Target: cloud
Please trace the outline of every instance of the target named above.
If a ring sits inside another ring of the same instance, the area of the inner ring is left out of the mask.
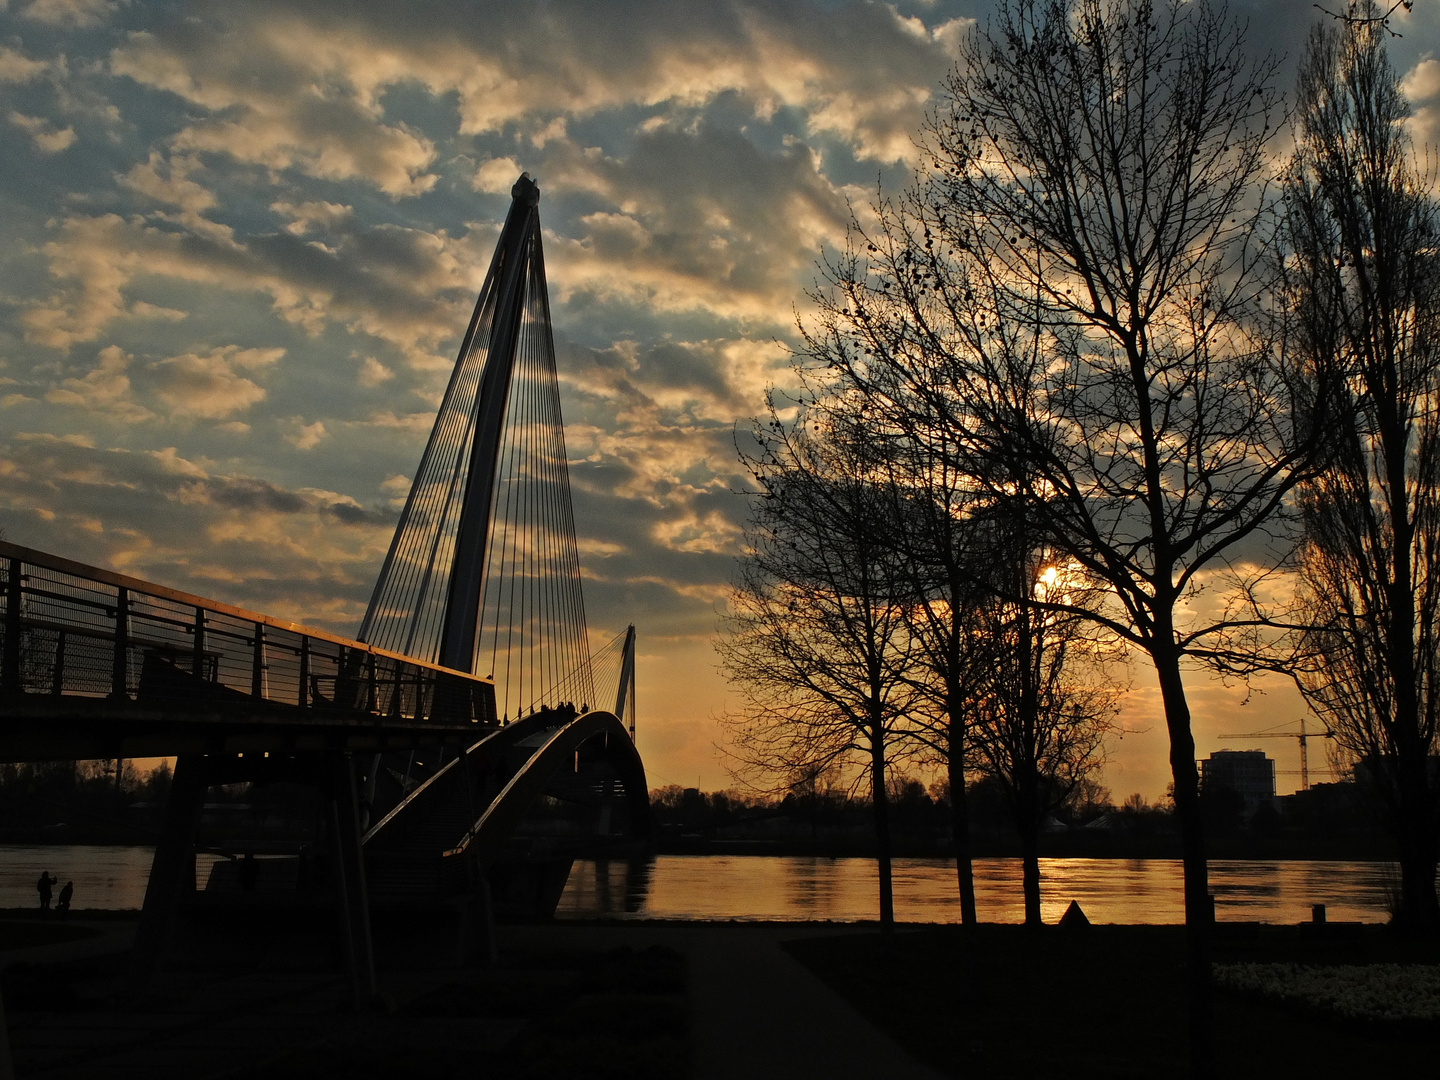
[[[41,248],[60,287],[50,295],[32,302],[21,318],[29,340],[60,350],[95,338],[116,320],[155,317],[161,309],[131,301],[126,294],[147,280],[160,279],[268,294],[279,317],[315,335],[335,321],[393,344],[415,365],[435,366],[434,346],[455,334],[466,314],[462,299],[478,290],[474,237],[458,238],[385,224],[346,228],[344,215],[336,215],[330,245],[315,244],[284,230],[236,240],[227,229],[178,230],[106,213],[97,217],[69,216],[58,222],[58,236]]]
[[[95,447],[89,438],[39,432],[18,434],[0,444],[0,501],[9,522],[42,522],[44,539],[11,530],[11,537],[166,584],[301,621],[320,622],[347,633],[353,630],[394,522],[395,511],[387,505],[367,506],[351,495],[310,487],[288,488],[249,474],[219,471],[211,461],[183,456],[173,447],[144,452]]]
[[[1402,79],[1400,88],[1403,94],[1412,102],[1423,102],[1440,94],[1440,60],[1428,58],[1416,64]]]
[[[44,154],[54,154],[65,150],[78,139],[73,128],[68,126],[62,129],[55,129],[43,118],[30,116],[11,111],[7,116],[11,124],[27,132],[31,137],[37,149]]]
[[[472,179],[472,186],[477,191],[495,194],[507,194],[511,189],[523,170],[513,157],[502,157],[488,160],[477,169]]]
[[[704,310],[720,316],[789,326],[798,289],[796,277],[810,267],[820,246],[842,240],[848,220],[847,197],[821,174],[817,156],[797,142],[766,153],[739,133],[703,123],[691,131],[661,127],[637,134],[625,160],[580,152],[558,153],[544,163],[543,183],[559,192],[578,191],[602,198],[614,207],[582,217],[578,236],[547,238],[547,271],[560,303],[625,303],[665,312]]]
[[[0,83],[26,83],[43,75],[48,69],[49,65],[45,61],[31,60],[19,51],[0,45]]]
[[[657,542],[672,550],[689,553],[702,552],[734,555],[739,549],[742,530],[739,524],[718,509],[702,515],[691,512],[672,516],[654,527],[652,534]]]
[[[229,228],[206,219],[204,213],[216,205],[217,199],[214,193],[189,178],[188,174],[201,165],[195,158],[167,158],[152,150],[147,162],[135,164],[129,171],[116,177],[120,186],[161,204],[176,207],[180,212],[177,220],[195,231],[211,235],[220,240],[229,240],[233,233]]]
[[[34,0],[22,9],[21,14],[29,20],[59,27],[79,29],[96,26],[108,20],[115,6],[110,0]]]
[[[755,412],[766,388],[788,372],[790,355],[778,342],[745,338],[720,338],[689,342],[665,341],[644,344],[622,340],[607,349],[567,356],[562,375],[568,386],[587,395],[610,402],[634,426],[646,428],[676,424],[716,424],[728,428],[736,416]]]
[[[1408,71],[1401,83],[1401,91],[1413,105],[1413,112],[1406,125],[1410,135],[1417,147],[1434,149],[1440,142],[1440,63],[1435,58],[1427,58],[1418,63]],[[1440,177],[1432,177],[1433,182],[1440,191]]]
[[[157,380],[156,396],[170,408],[171,415],[177,418],[220,419],[245,410],[265,398],[266,390],[242,372],[256,373],[278,361],[286,353],[283,348],[247,348],[231,345],[209,350],[204,354],[190,352],[164,359],[151,366]]]
[[[139,83],[176,94],[209,114],[174,134],[170,146],[182,152],[224,154],[237,161],[278,171],[292,169],[319,180],[363,180],[394,198],[416,195],[431,189],[438,178],[426,171],[436,158],[434,142],[403,124],[384,124],[377,106],[358,97],[345,68],[328,62],[324,51],[310,51],[310,31],[295,14],[259,24],[242,25],[251,12],[236,10],[233,23],[242,24],[238,33],[198,34],[190,23],[171,23],[155,32],[138,31],[111,53],[111,71]]]
[[[565,134],[569,119],[634,105],[694,110],[726,94],[738,95],[758,118],[769,119],[784,107],[802,111],[810,130],[850,142],[860,156],[881,161],[914,160],[913,134],[932,90],[950,60],[946,32],[938,38],[884,4],[856,4],[819,16],[808,4],[696,3],[680,9],[659,0],[633,4],[625,17],[581,0],[538,8],[523,6],[489,8],[482,17],[449,3],[418,3],[399,8],[334,3],[233,5],[208,25],[175,18],[133,34],[111,54],[111,71],[176,95],[207,113],[173,137],[175,148],[229,155],[237,160],[329,180],[361,180],[398,199],[433,189],[437,149],[429,137],[385,117],[385,93],[397,86],[416,83],[437,98],[454,94],[462,136],[499,132],[514,124],[527,131],[535,148]],[[499,165],[475,175],[479,190],[493,190]]]
[[[51,274],[67,286],[45,299],[31,303],[22,316],[28,339],[54,348],[67,349],[79,342],[95,339],[113,320],[146,315],[126,301],[123,289],[143,267],[154,273],[181,256],[174,236],[144,229],[112,213],[95,218],[71,217],[60,223],[60,238],[47,243],[42,250],[49,258]]]
[[[372,356],[367,356],[362,359],[358,380],[361,385],[368,388],[376,387],[394,378],[394,372],[381,363]]]
[[[321,201],[309,201],[298,204],[280,201],[271,204],[271,210],[281,217],[291,219],[285,230],[295,236],[303,236],[313,232],[346,230],[353,227],[354,212],[351,206]]]
[[[382,429],[393,429],[407,432],[413,435],[421,435],[429,433],[435,422],[435,411],[430,410],[399,415],[389,410],[373,412],[365,423],[369,426]]]
[[[52,404],[81,408],[89,411],[102,413],[126,423],[137,423],[150,419],[154,414],[134,400],[130,380],[126,372],[132,358],[116,346],[112,345],[100,350],[97,356],[98,365],[83,377],[66,379],[44,396]]]
[[[313,449],[327,436],[325,422],[317,420],[307,424],[301,416],[292,416],[281,422],[282,437],[298,450],[307,451]]]

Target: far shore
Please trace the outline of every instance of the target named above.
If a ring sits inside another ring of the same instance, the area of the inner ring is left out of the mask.
[[[702,836],[660,837],[649,849],[647,854],[673,856],[877,858],[873,840],[862,837],[823,838],[814,841],[734,839]],[[1215,838],[1208,842],[1210,861],[1237,860],[1392,862],[1397,858],[1388,844],[1379,840],[1344,838],[1330,842],[1308,838],[1254,837]],[[1039,857],[1129,860],[1180,859],[1182,854],[1178,838],[1165,836],[1134,839],[1066,833],[1041,837]],[[0,831],[0,846],[97,847],[153,847],[155,837],[147,833],[123,833],[52,829]],[[954,853],[947,837],[932,840],[898,839],[893,848],[892,858],[954,859]],[[1019,838],[1002,835],[978,836],[972,844],[972,859],[1021,858]]]

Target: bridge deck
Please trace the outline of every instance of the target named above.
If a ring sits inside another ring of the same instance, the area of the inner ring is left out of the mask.
[[[0,761],[172,755],[186,753],[400,749],[469,743],[478,729],[496,724],[493,682],[335,635],[5,542],[0,542]]]

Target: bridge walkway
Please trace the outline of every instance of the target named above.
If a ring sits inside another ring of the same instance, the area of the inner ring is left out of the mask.
[[[470,745],[478,728],[497,727],[493,681],[398,654],[324,631],[281,620],[0,540],[0,761],[18,761],[290,752],[356,752]]]

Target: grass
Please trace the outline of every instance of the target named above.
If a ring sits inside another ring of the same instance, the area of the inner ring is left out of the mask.
[[[1185,1076],[1186,1069],[1186,1000],[1184,992],[1183,928],[1094,926],[1083,930],[982,925],[968,936],[957,926],[898,933],[888,949],[877,935],[803,939],[786,948],[917,1058],[953,1076],[1080,1080],[1085,1078]],[[1216,1074],[1232,1079],[1293,1076],[1315,1078],[1368,1076],[1380,1061],[1393,1074],[1429,1075],[1440,1052],[1440,1025],[1347,1025],[1309,1009],[1249,994],[1216,992]],[[1313,934],[1304,927],[1251,927],[1229,932],[1217,942],[1216,962],[1348,964],[1440,962],[1440,946],[1419,947],[1381,928]]]

